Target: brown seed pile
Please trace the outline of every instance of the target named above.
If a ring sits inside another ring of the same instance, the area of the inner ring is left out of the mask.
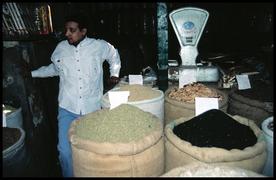
[[[195,103],[195,97],[202,97],[215,98],[219,98],[219,100],[222,100],[222,96],[220,95],[215,91],[200,83],[189,83],[191,84],[184,85],[183,88],[174,88],[169,92],[168,97],[175,100],[183,102]]]
[[[76,125],[76,135],[81,138],[90,140],[98,142],[109,142],[113,143],[122,142],[128,142],[135,141],[140,139],[161,127],[160,126],[160,120],[154,116],[147,112],[145,112],[134,106],[126,104],[123,104],[111,110],[104,109],[88,114],[80,118],[80,122]]]
[[[130,94],[128,98],[128,102],[140,101],[150,99],[156,98],[160,96],[161,94],[160,92],[155,90],[150,87],[145,86],[136,84],[132,84],[134,85],[129,85],[123,86],[118,89],[118,91],[130,91]]]

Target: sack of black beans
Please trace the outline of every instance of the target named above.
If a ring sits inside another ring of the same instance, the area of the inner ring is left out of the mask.
[[[145,112],[134,106],[126,104],[123,104],[111,110],[104,109],[85,115],[72,123],[69,132],[69,137],[72,149],[73,164],[74,176],[90,177],[111,176],[137,177],[146,176],[159,176],[164,173],[164,138],[161,123],[159,119],[150,113]]]
[[[238,167],[250,170],[259,173],[263,169],[267,154],[266,151],[266,146],[262,132],[253,121],[243,117],[229,115],[220,110],[213,109],[194,117],[186,117],[177,119],[166,125],[165,130],[165,171],[167,172],[176,167],[186,165],[195,162],[200,162]]]

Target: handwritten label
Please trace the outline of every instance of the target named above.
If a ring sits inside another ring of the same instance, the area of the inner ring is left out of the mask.
[[[238,88],[239,90],[250,89],[251,87],[250,81],[249,80],[248,75],[236,75],[237,82],[238,84]]]
[[[129,82],[130,86],[132,84],[138,84],[143,85],[143,79],[142,75],[129,75]]]
[[[195,114],[196,116],[202,113],[212,109],[219,109],[218,98],[209,98],[199,97],[195,97]]]
[[[124,103],[127,103],[128,101],[128,97],[130,93],[129,91],[109,91],[108,93],[110,105],[110,110]]]

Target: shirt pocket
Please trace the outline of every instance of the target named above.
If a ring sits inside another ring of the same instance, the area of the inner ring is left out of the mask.
[[[62,57],[58,58],[53,61],[55,65],[56,66],[58,71],[59,71],[60,75],[67,75],[68,69],[65,64],[65,62],[67,58],[65,57]]]

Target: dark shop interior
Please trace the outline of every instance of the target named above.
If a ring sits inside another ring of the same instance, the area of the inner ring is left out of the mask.
[[[10,2],[2,2],[2,169],[2,177],[274,177],[273,158],[274,70],[273,54],[274,48],[274,3],[265,2],[253,3],[239,3],[159,2],[121,3],[93,2],[88,3],[62,2]]]

